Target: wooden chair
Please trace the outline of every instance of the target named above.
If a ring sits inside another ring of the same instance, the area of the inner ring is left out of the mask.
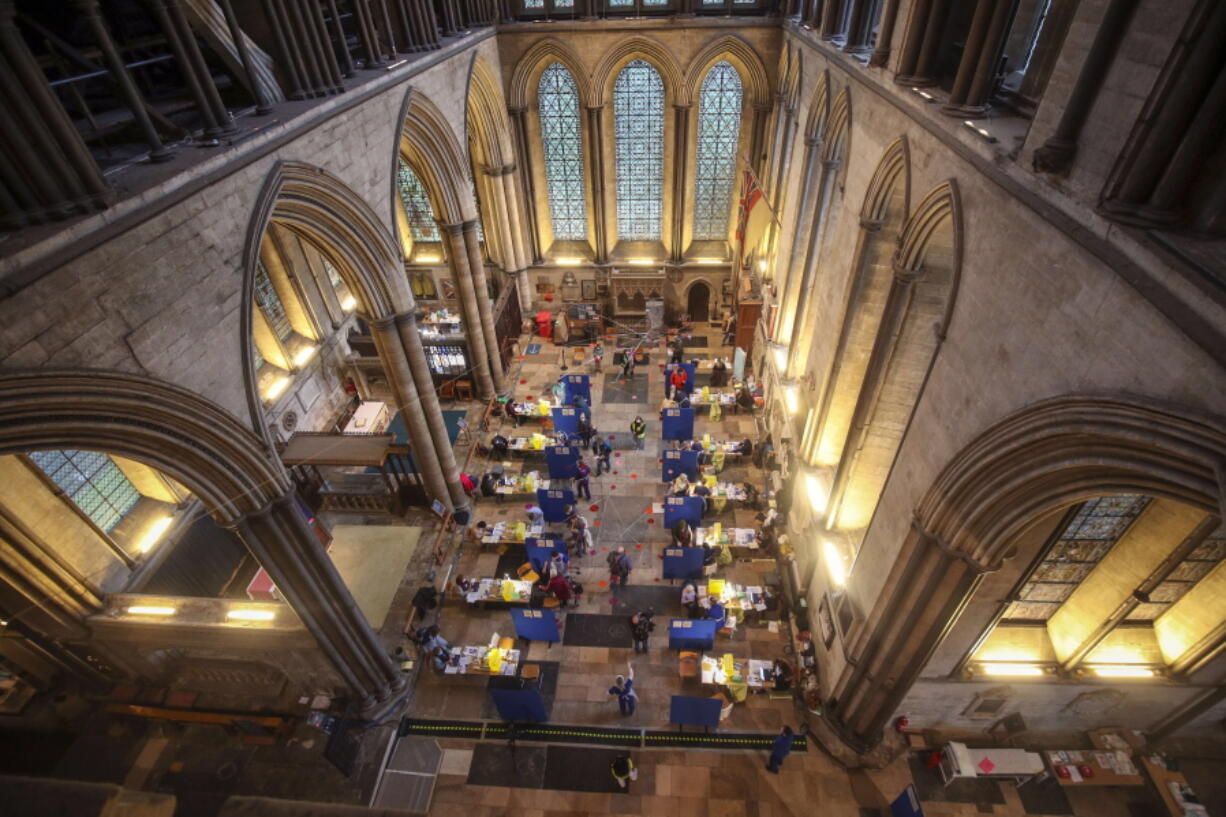
[[[510,637],[501,637],[499,644],[499,649],[505,652],[514,648],[514,638]]]
[[[525,664],[522,665],[520,677],[525,680],[534,680],[540,678],[540,666],[537,664]]]
[[[700,657],[699,653],[688,651],[682,651],[679,655],[679,675],[682,679],[689,678],[696,678],[700,677]]]
[[[454,382],[456,399],[463,400],[470,400],[474,399],[473,385],[470,380],[458,380]]]
[[[531,562],[526,562],[518,567],[517,572],[519,579],[536,584],[540,579],[540,575],[533,569]]]
[[[560,605],[559,600],[555,597],[550,596],[545,598],[543,601],[543,607],[546,609],[557,609]]]
[[[444,381],[439,388],[439,399],[455,400],[456,396],[456,389],[454,381]]]

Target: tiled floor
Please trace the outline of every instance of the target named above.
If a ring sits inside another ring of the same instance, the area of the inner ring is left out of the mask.
[[[905,754],[883,770],[846,770],[817,748],[789,756],[779,776],[764,771],[766,752],[695,750],[636,750],[631,753],[640,774],[627,793],[589,793],[545,780],[545,789],[468,784],[474,741],[438,740],[445,753],[429,814],[462,817],[571,817],[575,815],[658,815],[676,817],[819,815],[826,817],[875,817],[890,814],[889,804],[913,781]],[[623,546],[633,559],[630,587],[671,587],[661,576],[661,552],[668,539],[662,518],[649,512],[652,502],[665,494],[660,479],[659,409],[664,394],[662,349],[653,350],[651,364],[638,367],[636,384],[618,383],[607,348],[605,372],[592,377],[594,423],[603,435],[615,434],[625,444],[630,421],[640,414],[648,424],[647,448],[641,452],[616,444],[612,472],[592,480],[593,500],[580,506],[593,525],[597,554],[575,559],[586,592],[576,612],[625,615],[631,611],[611,604],[605,560],[610,549]],[[671,694],[714,695],[718,690],[679,676],[676,653],[667,649],[663,627],[657,627],[649,654],[635,656],[631,649],[532,643],[525,659],[560,663],[550,723],[666,729]],[[422,718],[475,720],[492,719],[486,678],[445,676],[422,670],[408,715]],[[438,621],[451,644],[486,644],[493,633],[514,634],[508,610],[477,610],[460,599],[448,599]],[[800,727],[804,711],[791,700],[758,694],[735,706],[719,731],[776,732],[784,723]],[[521,357],[512,371],[516,399],[547,394],[560,373],[561,350],[545,341],[539,354]],[[718,640],[715,652],[768,659],[781,655],[790,633],[763,621],[739,628],[733,637]],[[981,814],[1022,817],[1027,813],[1013,784],[1001,783],[1004,804],[946,802],[935,797],[923,803],[926,817],[969,817]],[[1067,800],[1077,817],[1116,817],[1130,813],[1119,791],[1072,791]],[[722,439],[758,439],[753,416],[727,414],[715,424],[700,410],[694,432]],[[629,660],[634,662],[640,699],[637,713],[623,718],[607,689]],[[761,585],[775,565],[768,560],[743,560],[722,569],[722,575],[739,583]],[[524,501],[483,499],[475,517],[489,522],[523,519]],[[494,575],[497,552],[461,552],[457,571],[468,576]],[[698,330],[705,343],[687,344],[687,358],[728,355],[717,330]],[[762,473],[748,464],[729,463],[722,480],[762,482]],[[725,525],[754,526],[753,511],[731,508],[718,517]],[[672,586],[671,609],[657,610],[657,620],[667,622],[679,603],[679,588]],[[511,459],[508,467],[544,470],[544,460]],[[530,423],[517,432],[506,422],[502,433],[525,433],[543,426]],[[491,464],[473,460],[468,471],[482,474]],[[592,373],[590,363],[569,368],[566,373]],[[400,601],[406,605],[414,585],[407,581]],[[517,751],[541,754],[541,743]],[[493,756],[489,742],[477,758]],[[497,752],[512,751],[500,743]]]

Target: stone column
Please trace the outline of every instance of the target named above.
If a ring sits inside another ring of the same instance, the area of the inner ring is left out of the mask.
[[[809,302],[816,278],[816,270],[826,226],[831,194],[841,161],[837,159],[822,158],[821,163],[821,173],[818,185],[818,194],[809,241],[806,251],[802,285],[800,286],[796,311],[799,320],[794,319],[794,328],[790,335],[790,345],[788,357],[787,379],[794,379],[802,373],[807,362],[810,330]]]
[[[898,13],[899,0],[886,0],[879,24],[877,42],[868,64],[873,67],[886,67],[891,53],[893,35]]]
[[[843,50],[849,54],[858,55],[868,54],[872,49],[869,44],[871,37],[873,25],[876,19],[879,8],[880,0],[856,0],[850,17],[847,32],[847,41]]]
[[[444,481],[457,517],[466,520],[470,503],[459,480],[459,470],[448,434],[422,342],[414,310],[394,316],[394,323],[406,356],[418,398],[419,417],[413,419],[426,428],[435,453],[435,462]]]
[[[523,229],[527,231],[528,241],[525,247],[524,259],[528,263],[538,263],[542,258],[536,214],[534,191],[534,178],[532,169],[528,135],[527,108],[507,108],[513,121],[516,144],[516,152],[519,159],[519,189],[522,206]]]
[[[672,223],[670,257],[678,263],[682,260],[684,248],[683,243],[687,184],[688,174],[689,118],[691,105],[674,105],[674,173]]]
[[[911,13],[909,29],[906,35],[895,80],[897,84],[919,87],[927,87],[936,84],[934,75],[936,52],[939,45],[950,0],[916,0]]]
[[[769,104],[754,103],[753,116],[751,123],[749,162],[761,179],[763,158],[761,154],[766,135],[766,128],[771,109]]]
[[[494,391],[487,398],[502,394],[504,390],[501,354],[496,333],[485,265],[477,235],[476,221],[464,223],[463,238],[468,251],[469,267],[473,290],[476,297],[477,314],[481,327],[487,354],[486,358],[489,377]]]
[[[426,419],[426,413],[422,408],[423,397],[417,387],[410,355],[405,347],[395,315],[383,318],[368,320],[377,350],[408,432],[414,458],[427,493],[450,507],[455,507],[455,492],[451,486],[452,481],[459,485],[452,458],[452,470],[444,472],[435,442],[434,434]],[[428,392],[438,404],[433,386],[429,383]],[[466,504],[467,498],[460,489],[459,495]]]
[[[278,590],[314,637],[320,649],[345,682],[360,708],[368,712],[376,710],[404,688],[405,679],[394,665],[360,610],[322,545],[303,519],[293,495],[289,494],[274,501],[267,507],[236,520],[231,526],[272,579]]]
[[[844,645],[848,660],[833,685],[833,694],[825,707],[825,719],[851,748],[862,753],[871,750],[880,740],[884,729],[940,641],[943,634],[972,593],[986,569],[965,554],[954,550],[915,523],[906,540],[884,587],[852,643]]]
[[[510,223],[511,233],[515,251],[516,265],[514,269],[508,272],[516,281],[518,299],[521,311],[525,315],[529,314],[532,306],[532,295],[529,289],[527,269],[532,260],[529,253],[530,243],[525,239],[524,232],[523,206],[519,196],[520,184],[516,178],[519,171],[514,165],[509,173],[505,173],[499,180],[502,185],[507,206],[507,216]]]
[[[958,70],[947,103],[940,109],[947,115],[961,117],[982,115],[986,110],[1007,28],[1014,5],[1014,0],[980,0],[976,7]]]
[[[469,268],[469,252],[464,233],[467,224],[475,234],[475,222],[465,222],[460,224],[439,226],[446,236],[449,260],[453,278],[459,291],[461,311],[477,390],[482,399],[488,399],[496,393],[489,366],[487,347],[485,342],[477,295]]]
[[[1126,30],[1137,0],[1111,0],[1069,97],[1064,107],[1056,130],[1033,155],[1033,164],[1036,171],[1050,173],[1063,173],[1067,171],[1076,153],[1080,131],[1096,98]]]
[[[790,160],[798,127],[795,106],[788,106],[785,111],[780,159],[772,185],[771,194],[776,214],[784,212],[787,174],[790,168]],[[768,246],[768,259],[774,260],[781,237],[782,224],[776,220],[771,226],[771,237]]]
[[[791,252],[786,267],[786,276],[780,298],[778,313],[779,318],[773,340],[792,345],[792,335],[795,325],[797,303],[808,266],[807,252],[818,224],[818,211],[810,208],[809,204],[815,185],[821,147],[820,139],[807,138],[801,193],[798,202],[797,228],[793,239]],[[801,237],[807,225],[809,238],[802,242]]]
[[[587,108],[588,122],[588,152],[589,164],[588,175],[591,180],[592,198],[592,220],[595,238],[595,259],[597,263],[607,262],[610,249],[607,232],[606,215],[604,162],[603,151],[604,143],[602,126],[603,106],[592,106]]]
[[[880,398],[914,294],[914,285],[923,270],[911,270],[900,266],[896,255],[894,261],[894,275],[852,416],[848,433],[833,480],[826,513],[826,522],[828,529],[838,516],[842,501],[854,473],[861,452],[870,432],[870,422]],[[829,407],[829,400],[823,399],[822,414],[819,418],[818,439]],[[862,266],[866,242],[862,239],[859,254]],[[884,224],[872,221],[873,232],[879,231]],[[943,339],[938,335],[937,347]]]
[[[181,18],[181,9],[170,0],[155,0],[152,8],[181,73],[195,102],[198,110],[205,124],[204,135],[209,138],[216,138],[223,134],[223,122],[234,130],[228,114],[222,105],[221,110],[224,120],[218,118],[217,112],[211,105],[212,99],[207,96],[203,85],[207,81],[215,97],[216,91],[211,75],[206,78],[199,75],[197,62],[189,57],[186,43],[176,22],[172,17],[176,13]],[[200,55],[193,35],[190,46],[196,47],[196,57]],[[216,100],[220,107],[220,97]]]
[[[111,37],[102,15],[98,0],[74,0],[74,7],[84,18],[103,57],[103,62],[112,78],[119,87],[120,94],[133,116],[150,150],[149,159],[154,162],[166,161],[174,154],[164,146],[147,112],[145,103],[129,73]]]
[[[218,0],[236,51],[248,82],[250,92],[256,104],[256,113],[262,115],[269,113],[272,109],[259,78],[244,35],[233,10],[231,0]]]

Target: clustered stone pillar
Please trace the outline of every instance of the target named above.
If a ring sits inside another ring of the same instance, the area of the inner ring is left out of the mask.
[[[672,211],[671,257],[674,262],[682,261],[686,194],[686,172],[673,173],[674,185]],[[688,167],[689,123],[691,105],[674,105],[674,167],[683,168]]]
[[[808,357],[808,349],[811,344],[810,298],[816,282],[818,260],[828,218],[827,212],[833,187],[841,163],[840,159],[823,156],[820,163],[821,168],[817,199],[806,252],[802,280],[799,287],[795,314],[800,317],[790,335],[791,344],[788,356],[787,377],[792,380],[802,374]]]
[[[521,172],[515,174],[518,178],[517,197],[519,201],[522,225],[527,234],[527,241],[524,248],[524,258],[530,264],[542,261],[535,213],[534,196],[535,190],[529,146],[527,109],[522,107],[510,108],[508,110],[513,121],[517,155],[520,161]]]
[[[266,507],[236,520],[231,526],[272,579],[279,593],[286,599],[351,692],[361,709],[370,713],[405,688],[405,678],[394,665],[360,610],[322,545],[306,524],[291,493],[273,501]]]
[[[290,85],[289,98],[294,99],[307,99],[340,93],[343,89],[340,68],[327,33],[319,5],[305,0],[263,0],[265,15],[278,50],[278,67]]]
[[[801,190],[799,202],[803,203],[801,212],[808,218],[807,226],[802,219],[797,228],[797,233],[792,242],[792,248],[786,268],[786,276],[779,301],[778,318],[774,339],[789,344],[795,325],[797,305],[804,277],[804,271],[808,266],[807,252],[812,240],[812,231],[816,230],[818,211],[807,207],[813,196],[822,141],[818,137],[805,139],[806,148]],[[801,237],[806,225],[808,229],[809,240],[802,242]]]
[[[501,232],[504,256],[503,261],[503,272],[515,282],[518,301],[521,309],[525,314],[530,310],[532,301],[527,285],[527,269],[530,263],[528,244],[524,236],[523,208],[519,196],[520,184],[517,179],[518,169],[515,164],[508,164],[499,169],[486,171],[489,178],[489,188],[493,195],[494,210]]]
[[[858,55],[868,54],[872,49],[871,41],[874,25],[877,21],[881,0],[855,0],[849,19],[847,30],[847,40],[843,50],[849,54]]]
[[[604,170],[605,164],[603,153],[604,145],[602,123],[604,106],[591,106],[587,108],[589,142],[590,148],[587,152],[589,160],[588,165],[588,175],[591,180],[593,205],[591,222],[594,228],[595,240],[595,261],[600,264],[608,261],[609,247],[606,220]]]
[[[877,67],[883,67],[887,65],[891,52],[893,35],[898,15],[899,0],[886,0],[881,16],[877,36],[876,44],[869,61],[870,66]]]
[[[847,647],[849,658],[833,685],[833,693],[825,708],[825,719],[846,743],[861,753],[871,750],[880,740],[882,732],[939,643],[946,627],[974,590],[986,568],[941,542],[937,537],[920,529],[918,525],[909,535],[882,592],[859,633]]]
[[[986,111],[996,75],[998,62],[1011,18],[1015,0],[980,0],[977,4],[948,101],[942,108],[943,113],[959,117],[982,115]]]
[[[16,25],[14,0],[0,0],[0,105],[6,113],[0,131],[0,206],[0,226],[14,228],[55,218],[104,209],[108,190],[94,160],[48,83]]]
[[[936,84],[935,71],[937,50],[941,41],[950,0],[915,0],[911,13],[909,29],[905,38],[895,80],[899,84],[917,87],[927,87]]]
[[[791,156],[798,126],[796,105],[789,99],[781,95],[778,102],[782,109],[782,121],[776,124],[781,134],[777,146],[779,151],[778,160],[772,167],[772,177],[769,181],[769,190],[777,212],[781,212],[785,204],[785,196],[787,173],[791,166]],[[776,221],[771,227],[771,235],[768,253],[768,257],[773,259],[781,237],[781,225]]]
[[[441,226],[446,235],[448,244],[448,256],[453,276],[459,290],[461,311],[478,392],[482,399],[490,399],[500,393],[501,371],[484,268],[476,233],[476,220],[471,220],[457,224]]]

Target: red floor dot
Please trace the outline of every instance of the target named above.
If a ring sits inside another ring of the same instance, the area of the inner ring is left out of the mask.
[[[653,507],[649,506],[648,507],[644,509],[644,513],[651,513],[653,509],[651,508]]]
[[[616,605],[617,601],[616,598],[610,597],[608,601],[609,605]]]
[[[524,399],[528,402],[534,401],[534,397],[531,395],[529,395]]]
[[[649,518],[646,520],[648,524],[654,524],[655,520],[653,518]]]
[[[632,474],[630,475],[632,479],[637,479],[637,474]]]
[[[636,549],[641,550],[642,550],[644,546],[641,544],[636,544],[635,547]]]
[[[660,582],[660,578],[658,577],[656,577],[652,580],[655,582]]]
[[[521,380],[520,379],[519,384],[524,385],[522,384],[527,384],[528,381],[526,380]]]
[[[601,580],[598,582],[598,586],[602,587],[606,587],[608,583],[606,580]]]
[[[595,521],[592,523],[594,527],[599,527],[603,524],[599,521]]]
[[[595,504],[594,504],[590,506],[589,505],[589,510],[593,512],[599,511],[599,505]]]
[[[611,472],[614,475],[618,475],[619,473],[619,472],[615,470]]]
[[[610,490],[615,490],[617,486],[615,485],[611,485],[610,488]]]

